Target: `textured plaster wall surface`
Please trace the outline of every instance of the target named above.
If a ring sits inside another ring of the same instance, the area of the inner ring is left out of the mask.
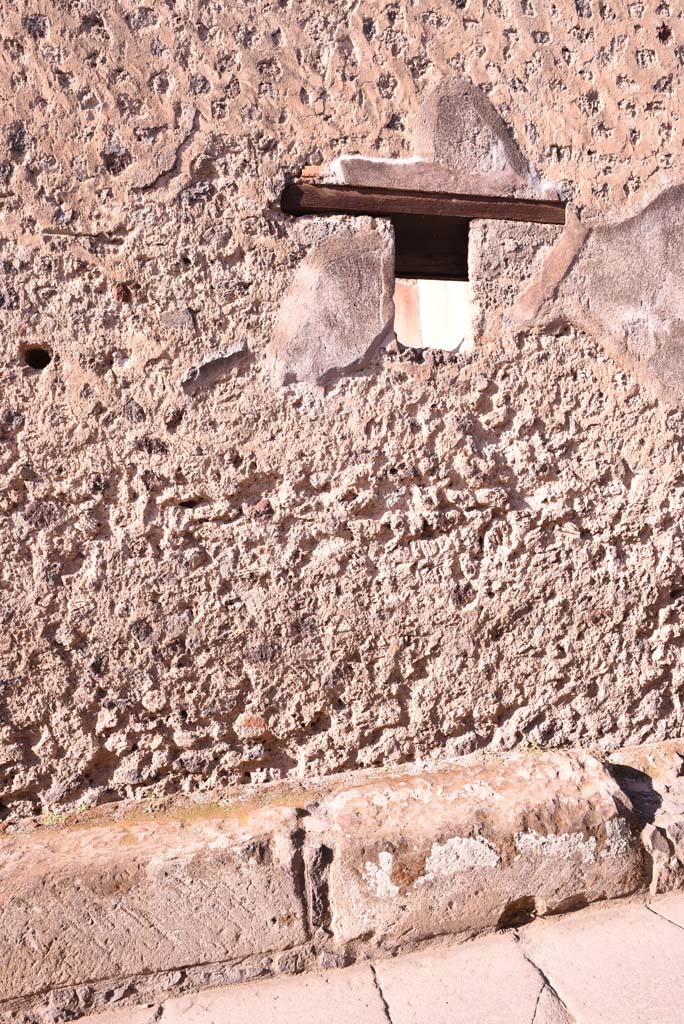
[[[482,261],[499,269],[487,294],[501,303],[501,330],[485,333],[469,356],[370,348],[323,388],[290,383],[273,366],[272,347],[281,302],[308,252],[332,234],[374,227],[284,217],[277,206],[280,189],[304,167],[348,155],[409,157],[411,119],[431,88],[463,74],[482,87],[537,173],[559,187],[585,225],[612,223],[637,212],[682,177],[681,95],[684,25],[679,5],[595,0],[432,0],[420,3],[287,2],[53,2],[0,3],[0,347],[0,616],[0,761],[2,814],[245,780],[257,780],[521,744],[605,746],[681,733],[684,567],[682,541],[684,420],[677,406],[600,335],[607,318],[512,331],[503,324],[521,282],[538,274],[559,231],[498,230]],[[40,372],[25,364],[26,346],[47,346],[53,360]],[[590,243],[576,273],[589,289],[597,245]],[[679,344],[672,330],[668,374]]]

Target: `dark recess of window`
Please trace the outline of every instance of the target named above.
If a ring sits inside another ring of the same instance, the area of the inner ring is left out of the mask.
[[[468,243],[469,221],[461,218],[398,214],[390,217],[395,233],[395,276],[399,278],[409,278],[453,280],[468,281]]]

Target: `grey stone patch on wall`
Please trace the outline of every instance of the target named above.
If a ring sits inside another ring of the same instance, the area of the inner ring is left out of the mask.
[[[564,229],[560,226],[484,220],[477,220],[470,223],[468,253],[469,277],[472,291],[473,319],[473,337],[480,340],[490,339],[496,342],[510,327],[514,308],[523,289],[530,289],[547,263],[548,256],[558,248]]]
[[[512,308],[511,321],[518,326],[541,327],[549,323],[568,323],[598,338],[612,355],[654,388],[660,396],[678,402],[684,398],[684,295],[680,286],[684,270],[684,254],[680,242],[684,219],[684,185],[667,189],[640,212],[618,223],[584,229],[577,221],[569,223],[536,280],[522,292]]]
[[[557,193],[554,185],[544,185],[530,169],[528,163],[501,117],[484,92],[465,79],[447,79],[425,97],[413,120],[411,139],[412,156],[404,159],[391,159],[345,154],[334,161],[330,169],[333,180],[349,185],[419,190],[549,198]]]
[[[524,328],[533,325],[538,318],[542,308],[550,303],[557,294],[558,287],[572,265],[589,231],[582,223],[572,209],[568,208],[566,212],[566,226],[547,231],[547,244],[525,279],[524,285],[512,304],[499,311],[501,322]],[[535,235],[540,238],[543,230],[541,226],[536,226]],[[546,320],[553,322],[553,314]]]
[[[528,172],[527,162],[502,119],[484,92],[465,79],[444,81],[425,97],[416,115],[412,134],[414,147],[417,155],[456,169],[472,173],[500,174],[523,179]]]
[[[187,307],[181,307],[177,308],[171,308],[160,313],[158,318],[160,326],[164,329],[171,332],[175,332],[185,335],[195,332],[196,327],[195,318],[191,309]]]
[[[428,192],[459,193],[496,196],[509,195],[518,197],[550,199],[557,196],[555,187],[543,185],[532,179],[519,179],[510,175],[477,173],[453,168],[417,157],[390,159],[351,154],[338,157],[330,166],[329,175],[333,182],[352,186],[397,189]]]
[[[298,268],[281,304],[269,355],[277,380],[284,384],[299,382],[324,386],[342,375],[357,371],[369,365],[385,343],[392,338],[394,267],[394,236],[388,222],[359,218],[359,223],[334,234],[313,246]]]

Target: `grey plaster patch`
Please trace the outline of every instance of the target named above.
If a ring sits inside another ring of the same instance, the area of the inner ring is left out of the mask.
[[[592,836],[586,839],[582,832],[568,833],[553,835],[540,835],[533,830],[517,833],[515,839],[515,847],[519,855],[529,855],[568,860],[577,857],[584,863],[592,863],[596,856],[596,838]]]
[[[391,227],[383,221],[372,222],[364,219],[364,225],[335,234],[314,246],[298,269],[284,297],[277,321],[271,352],[276,378],[283,384],[297,382],[324,385],[341,375],[361,369],[369,364],[392,333],[394,262],[394,239]]]
[[[391,159],[353,154],[339,156],[329,168],[333,180],[349,185],[430,191],[544,197],[557,194],[554,183],[545,184],[531,169],[500,115],[482,91],[465,79],[448,79],[428,94],[414,117],[412,136],[412,157]]]
[[[457,872],[479,868],[496,867],[500,861],[500,856],[496,849],[482,837],[468,837],[454,836],[441,843],[435,843],[426,861],[425,876],[417,880],[418,884],[431,876],[442,876],[446,877]]]
[[[684,397],[684,293],[681,288],[684,264],[681,234],[684,227],[684,185],[668,189],[636,215],[618,223],[586,230],[576,221],[570,222],[554,250],[550,253],[538,277],[520,296],[512,310],[512,321],[521,325],[567,322],[600,338],[610,352],[655,386],[659,392],[678,400]]]
[[[451,167],[483,173],[506,172],[521,176],[527,172],[527,163],[500,116],[484,93],[465,79],[447,81],[429,93],[418,111],[413,129],[415,151],[424,158],[431,159]]]
[[[485,173],[458,168],[451,168],[435,161],[422,159],[418,157],[407,159],[383,159],[352,154],[340,156],[330,166],[330,177],[337,183],[360,187],[390,188],[429,192],[458,193],[485,195],[512,195],[545,198],[552,198],[557,194],[554,186],[546,186],[532,177],[519,178],[506,172],[498,173]]]
[[[462,175],[497,183],[501,191],[507,191],[528,183],[533,180],[526,160],[501,117],[488,98],[481,90],[465,79],[446,80],[427,95],[416,115],[413,126],[412,139],[415,154],[426,160],[458,172]]]
[[[398,886],[392,882],[391,875],[393,860],[392,853],[385,851],[380,851],[378,855],[378,865],[368,860],[364,867],[363,876],[374,893],[378,898],[395,897],[400,891]]]

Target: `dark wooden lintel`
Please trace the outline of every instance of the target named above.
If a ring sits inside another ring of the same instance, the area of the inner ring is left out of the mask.
[[[466,219],[507,220],[535,223],[565,224],[565,203],[559,200],[541,200],[507,197],[441,193],[417,192],[406,190],[368,188],[346,185],[334,185],[300,182],[287,185],[281,196],[281,210],[292,215],[318,214],[342,214],[382,216],[392,217],[399,214]]]

